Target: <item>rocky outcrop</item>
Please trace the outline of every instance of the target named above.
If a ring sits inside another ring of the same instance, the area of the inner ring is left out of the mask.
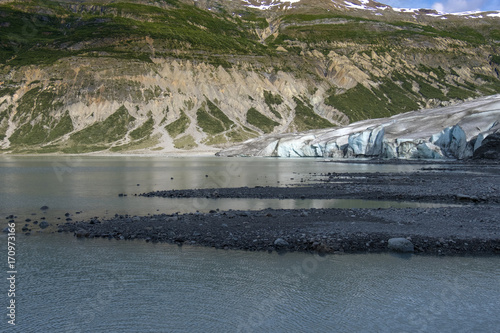
[[[415,159],[440,159],[444,158],[463,159],[474,157],[481,158],[496,158],[498,150],[498,134],[500,118],[500,94],[450,107],[416,111],[387,118],[358,122],[344,127],[312,131],[300,134],[271,135],[255,139],[219,152],[218,155],[227,156],[241,155],[246,156],[313,157],[353,158],[358,157],[369,157]]]
[[[487,159],[500,160],[500,132],[497,132],[490,135],[481,141],[481,143],[474,151],[473,155],[473,159]]]
[[[156,59],[153,65],[139,64],[133,69],[129,68],[130,64],[98,59],[81,60],[73,59],[73,69],[59,64],[43,69],[33,70],[21,69],[12,72],[16,76],[29,78],[32,83],[29,87],[15,88],[13,96],[0,96],[0,149],[10,150],[23,149],[42,149],[46,146],[57,146],[64,152],[78,152],[73,147],[82,147],[88,151],[109,149],[113,151],[132,150],[136,148],[155,148],[169,151],[193,149],[203,151],[225,146],[264,134],[270,128],[277,132],[291,131],[299,126],[295,120],[295,110],[299,103],[318,119],[325,121],[331,126],[341,124],[343,115],[333,107],[325,104],[322,97],[328,87],[320,86],[314,92],[310,91],[311,82],[309,78],[297,78],[293,73],[279,72],[271,75],[264,71],[255,71],[249,63],[247,69],[226,68],[188,61]],[[93,131],[106,132],[111,125],[116,127],[116,135],[87,136]],[[63,77],[79,77],[69,86],[66,80],[42,80],[52,75]],[[123,126],[118,127],[116,120],[120,114],[125,116]],[[252,110],[262,118],[252,119],[247,113]],[[126,76],[108,76],[113,72],[128,72]],[[37,129],[37,137],[32,137],[27,133]],[[312,122],[304,126],[313,128],[317,125]],[[82,140],[82,131],[86,139]]]

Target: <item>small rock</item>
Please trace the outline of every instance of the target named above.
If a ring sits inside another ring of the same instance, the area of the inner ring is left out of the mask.
[[[274,242],[274,245],[277,246],[287,246],[290,244],[287,241],[281,238],[277,238]]]
[[[81,229],[76,232],[75,231],[75,235],[77,238],[81,238],[86,237],[90,234],[85,230]]]
[[[471,196],[463,194],[457,194],[456,197],[457,200],[462,201],[467,201],[478,202],[479,200],[480,199],[476,196]]]
[[[42,210],[48,210],[49,208],[49,207],[45,205],[40,208]]]
[[[414,246],[412,242],[405,238],[392,238],[388,240],[388,248],[393,251],[407,253],[414,252]]]
[[[46,221],[43,221],[39,223],[39,227],[42,229],[44,229],[48,227],[49,225],[50,224]]]

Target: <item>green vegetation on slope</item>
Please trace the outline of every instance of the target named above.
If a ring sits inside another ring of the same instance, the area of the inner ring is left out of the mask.
[[[284,102],[283,101],[282,97],[278,94],[272,94],[272,92],[265,90],[264,91],[264,99],[270,110],[278,119],[282,119],[282,118],[281,114],[277,111],[275,110],[274,106],[276,105],[280,105]]]
[[[56,101],[58,95],[55,91],[44,90],[40,87],[35,87],[25,93],[18,102],[16,112],[13,119],[20,124],[9,138],[12,145],[37,145],[52,141],[72,131],[73,127],[72,121],[68,111],[67,111],[56,124],[57,120],[53,117],[52,112],[61,107],[61,103]]]
[[[198,146],[195,141],[193,137],[190,135],[185,135],[183,136],[178,138],[174,140],[174,147],[177,149],[184,149],[189,150],[197,147]]]
[[[226,135],[230,140],[232,142],[240,142],[245,141],[251,138],[258,136],[258,134],[251,130],[247,128],[243,129],[238,129],[227,132]]]
[[[142,124],[141,126],[130,132],[130,136],[133,140],[137,140],[141,139],[145,137],[149,137],[153,131],[154,123],[152,116],[150,116],[147,121]]]
[[[212,116],[206,111],[202,108],[199,108],[196,113],[197,117],[197,122],[204,132],[213,135],[220,133],[226,130],[225,129],[225,128],[220,120]]]
[[[260,129],[265,133],[270,133],[275,129],[273,128],[277,126],[280,124],[276,122],[267,117],[254,108],[253,107],[248,110],[246,117],[246,121],[250,124]]]
[[[248,31],[241,20],[230,19],[224,15],[211,12],[177,1],[169,1],[170,7],[161,8],[157,6],[137,3],[132,0],[123,2],[94,4],[94,10],[89,6],[79,6],[79,10],[71,9],[67,4],[43,0],[34,0],[15,4],[7,3],[0,6],[0,14],[2,18],[2,27],[0,31],[0,62],[16,66],[35,64],[51,64],[61,58],[78,55],[85,56],[90,51],[106,52],[115,58],[132,59],[149,62],[152,54],[146,43],[139,41],[146,36],[158,41],[158,52],[169,52],[173,49],[201,50],[227,54],[267,53],[266,47],[258,43],[255,35]],[[100,43],[90,43],[88,47],[69,50],[67,46],[72,44],[96,40]]]
[[[71,135],[70,139],[79,145],[90,145],[110,143],[118,140],[124,137],[128,130],[129,124],[136,119],[130,115],[127,109],[123,105],[120,108],[102,122],[98,122],[82,130]]]
[[[66,111],[54,128],[50,131],[48,138],[45,140],[48,142],[52,141],[60,137],[73,131],[74,129],[73,123],[68,111]]]
[[[8,127],[9,109],[6,110],[0,113],[0,140],[2,140],[5,138]]]
[[[213,135],[229,130],[235,123],[226,116],[214,103],[207,99],[204,104],[197,111],[197,121],[198,125],[202,128],[204,132]]]
[[[235,123],[229,119],[226,114],[219,109],[214,103],[207,99],[206,100],[206,101],[209,111],[210,114],[214,117],[222,122],[225,129],[228,130]]]
[[[55,101],[58,96],[55,92],[46,90],[44,90],[40,87],[35,87],[25,93],[18,102],[17,107],[17,111],[14,120],[25,121],[29,119],[35,119],[40,117],[46,120],[50,117],[50,112],[59,106]]]
[[[190,124],[190,120],[187,116],[183,111],[180,111],[180,116],[178,119],[171,123],[165,126],[165,128],[168,132],[171,137],[174,138],[178,136],[180,134],[185,132],[189,126]]]
[[[312,106],[308,103],[303,101],[298,98],[294,97],[294,100],[296,104],[295,113],[294,123],[296,127],[297,131],[304,131],[312,129],[317,129],[333,127],[335,126],[326,119],[320,116],[315,113]]]

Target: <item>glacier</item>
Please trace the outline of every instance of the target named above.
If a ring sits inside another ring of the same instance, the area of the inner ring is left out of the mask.
[[[480,148],[485,138],[494,133],[500,133],[500,95],[494,95],[446,107],[414,111],[385,118],[365,120],[342,127],[307,131],[309,132],[272,134],[249,140],[218,152],[217,156],[259,156],[292,157],[357,158],[361,157],[395,159],[455,159],[459,160],[471,158],[476,150]]]

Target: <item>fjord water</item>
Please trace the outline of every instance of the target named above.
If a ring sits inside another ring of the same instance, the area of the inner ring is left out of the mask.
[[[382,165],[327,163],[312,159],[241,158],[191,157],[58,157],[49,156],[35,157],[0,157],[0,213],[11,215],[26,216],[33,220],[43,215],[48,219],[61,218],[66,213],[72,214],[73,219],[96,216],[101,217],[117,214],[143,215],[157,213],[191,212],[217,208],[224,209],[303,208],[324,208],[342,206],[351,206],[360,208],[371,204],[367,202],[333,200],[213,200],[209,206],[198,207],[195,200],[136,197],[132,195],[157,190],[254,186],[284,186],[290,184],[299,184],[317,180],[321,178],[313,175],[330,172],[402,172],[422,168],[414,165]],[[379,203],[380,207],[387,207],[398,203]],[[43,206],[50,207],[45,213],[39,209]],[[370,208],[377,208],[372,201]],[[38,214],[34,217],[28,216],[33,213]],[[128,196],[119,197],[120,193]]]
[[[184,211],[194,211],[198,208],[193,200],[182,201],[136,197],[131,194],[157,190],[171,189],[278,185],[283,186],[316,180],[312,173],[339,172],[403,172],[420,169],[419,165],[381,165],[324,163],[310,159],[228,159],[205,157],[162,158],[158,157],[4,157],[0,158],[0,213],[5,225],[7,215],[17,215],[17,324],[13,331],[20,332],[358,332],[420,332],[437,331],[469,332],[473,331],[494,332],[500,325],[500,257],[447,257],[375,255],[349,255],[321,257],[298,253],[284,254],[216,250],[208,248],[97,239],[80,240],[68,235],[33,231],[29,237],[19,231],[26,217],[37,220],[44,216],[50,224],[64,223],[64,213],[69,212],[74,220],[94,216]],[[305,207],[330,204],[312,200],[283,201],[257,203],[264,206],[282,205],[286,208]],[[6,309],[7,280],[2,278],[2,295],[0,308]],[[6,254],[6,237],[3,233],[0,237],[0,253]],[[244,207],[257,208],[256,201],[239,202]],[[11,330],[4,313],[0,327]],[[50,207],[45,213],[39,209],[44,204]],[[118,193],[127,193],[128,197],[118,197]],[[224,201],[212,203],[224,207]],[[236,202],[228,201],[227,208]]]
[[[315,256],[310,254],[227,251],[208,248],[146,243],[142,241],[119,241],[99,239],[80,240],[68,235],[55,235],[18,236],[18,280],[16,332],[496,332],[500,326],[500,259],[491,257],[401,257],[385,254]],[[0,327],[6,327],[5,317]]]

